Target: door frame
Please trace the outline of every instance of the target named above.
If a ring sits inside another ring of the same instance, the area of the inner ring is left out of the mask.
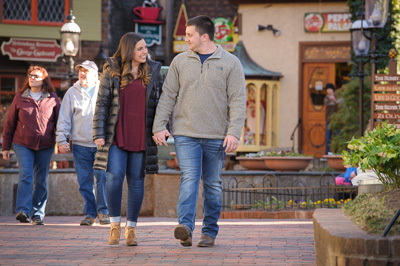
[[[323,42],[299,42],[299,75],[298,92],[299,98],[298,121],[302,121],[303,117],[303,92],[302,94],[304,78],[303,80],[304,71],[303,67],[305,63],[343,63],[348,62],[351,58],[351,41],[325,41]],[[303,144],[303,137],[302,135],[303,127],[301,122],[297,133],[298,143],[297,147],[298,151],[301,151]]]

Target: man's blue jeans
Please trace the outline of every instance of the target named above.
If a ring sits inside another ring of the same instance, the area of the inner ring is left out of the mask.
[[[39,217],[43,219],[45,215],[45,208],[47,200],[47,180],[49,172],[50,162],[51,157],[54,151],[54,147],[43,149],[37,151],[18,144],[13,143],[13,149],[17,157],[19,172],[19,177],[16,207],[16,212],[24,212],[31,217]]]
[[[94,170],[93,166],[97,149],[96,147],[87,147],[79,145],[73,144],[73,155],[75,167],[77,178],[79,185],[79,190],[84,199],[84,206],[83,211],[84,215],[89,217],[96,218],[98,213],[106,214],[108,213],[106,201],[106,194],[105,190],[106,178],[106,172],[101,170]],[[95,193],[94,186],[94,177],[96,177],[96,183],[97,193]]]
[[[326,156],[330,151],[330,148],[332,136],[332,131],[329,127],[329,122],[326,122],[326,141],[325,152]]]
[[[206,234],[215,238],[218,233],[219,227],[217,223],[220,216],[222,205],[222,182],[220,178],[226,155],[222,139],[208,139],[194,138],[183,136],[174,136],[176,154],[182,177],[179,192],[179,199],[177,207],[178,220],[179,224],[188,226],[193,233],[195,225],[196,207],[199,190],[200,178],[203,180],[203,205],[204,203],[203,214],[204,217],[202,229],[202,234]]]
[[[106,193],[109,213],[111,217],[116,217],[121,216],[121,207],[123,183],[126,174],[128,188],[127,207],[127,220],[130,221],[137,222],[138,217],[141,209],[144,195],[144,166],[145,152],[132,152],[120,149],[115,145],[111,145],[109,152],[107,172]]]

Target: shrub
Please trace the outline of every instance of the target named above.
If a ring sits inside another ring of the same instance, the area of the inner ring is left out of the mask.
[[[369,169],[376,173],[379,179],[387,190],[395,188],[400,188],[400,178],[398,174],[400,173],[400,129],[396,129],[394,125],[390,125],[386,122],[379,124],[376,128],[368,132],[362,137],[357,139],[353,137],[351,141],[349,141],[347,146],[350,151],[344,151],[342,153],[345,165],[358,165],[363,170]]]

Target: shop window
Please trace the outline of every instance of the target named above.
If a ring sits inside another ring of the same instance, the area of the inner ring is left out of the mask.
[[[61,26],[65,22],[65,18],[68,13],[69,5],[69,0],[2,0],[2,23],[17,24],[21,24],[57,26]]]
[[[327,77],[323,69],[319,67],[316,67],[312,74],[309,85],[309,89],[311,100],[312,105],[315,110],[318,111],[322,109],[324,104],[324,100],[326,93],[324,86],[326,85],[327,81]]]
[[[253,82],[246,81],[246,92],[247,96],[246,107],[245,125],[243,131],[240,145],[237,151],[244,152],[256,152],[267,148],[276,147],[278,143],[279,113],[279,83],[272,81],[263,82],[263,81],[254,80]]]
[[[8,76],[0,76],[0,105],[3,106],[9,105],[11,104],[15,94],[16,94],[18,86],[18,80],[16,77]]]
[[[15,95],[17,93],[17,89],[19,85],[19,81],[18,77],[14,76],[1,76],[0,74],[0,133],[2,133],[2,131],[6,117],[7,113]]]

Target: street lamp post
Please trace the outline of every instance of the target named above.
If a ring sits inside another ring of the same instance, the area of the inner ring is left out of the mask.
[[[379,47],[378,45],[380,41],[386,38],[390,31],[389,31],[383,36],[379,36],[377,30],[384,27],[386,23],[388,16],[389,8],[389,4],[390,0],[365,0],[365,19],[368,25],[368,30],[371,30],[372,33],[369,37],[364,31],[364,26],[361,22],[361,31],[365,37],[371,41],[371,49],[370,53],[371,61],[370,59],[371,65],[371,123],[373,128],[374,120],[373,116],[374,112],[373,88],[373,84],[374,80],[373,77],[377,72],[377,68],[378,58],[383,56],[379,54]],[[364,10],[364,0],[362,0],[362,14]]]
[[[79,26],[74,22],[75,17],[71,8],[69,15],[66,17],[67,21],[61,28],[60,32],[61,38],[61,48],[64,56],[69,56],[69,74],[68,74],[70,81],[70,86],[74,85],[73,84],[74,62],[73,57],[77,55],[80,47],[80,36],[81,30]]]
[[[364,103],[363,99],[364,75],[365,77],[364,70],[364,65],[365,63],[364,58],[368,56],[370,45],[370,41],[361,33],[361,28],[368,28],[368,24],[362,17],[357,20],[352,24],[351,32],[353,49],[355,54],[358,58],[358,72],[357,76],[359,77],[359,128],[360,138],[364,133],[363,127],[364,123],[363,107]]]

